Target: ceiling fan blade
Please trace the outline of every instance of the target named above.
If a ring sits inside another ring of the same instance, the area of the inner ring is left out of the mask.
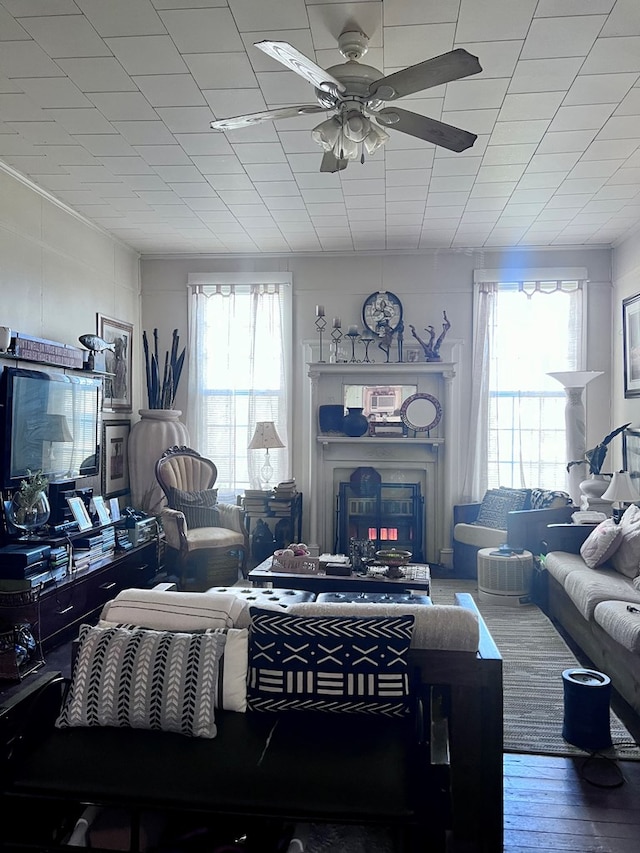
[[[456,152],[460,152],[472,146],[477,138],[475,134],[416,113],[394,107],[387,107],[373,114],[376,119],[380,118],[380,123],[389,128],[400,131]]]
[[[288,43],[280,41],[263,40],[255,43],[256,47],[286,66],[301,76],[316,87],[327,91],[334,90],[341,92],[345,90],[345,86],[334,77]]]
[[[271,120],[294,117],[300,115],[312,114],[322,112],[326,112],[326,108],[316,105],[299,105],[301,106],[286,107],[218,120],[210,121],[210,127],[215,130],[232,130]]]
[[[334,173],[346,169],[349,161],[346,159],[339,159],[331,152],[326,152],[321,160],[320,172],[329,172]]]
[[[369,96],[375,96],[386,101],[391,100],[468,76],[483,71],[478,58],[461,48],[413,65],[373,82],[370,87]]]

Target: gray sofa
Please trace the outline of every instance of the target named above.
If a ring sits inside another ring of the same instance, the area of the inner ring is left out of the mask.
[[[636,712],[640,715],[640,581],[623,575],[610,564],[597,568],[589,568],[580,554],[580,547],[593,528],[576,525],[553,525],[546,530],[545,544],[540,547],[547,552],[543,560],[547,582],[545,608],[552,619],[557,622],[588,656],[596,669],[605,673],[611,678],[612,685]]]

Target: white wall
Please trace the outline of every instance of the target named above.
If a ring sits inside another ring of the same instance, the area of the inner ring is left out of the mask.
[[[625,399],[624,394],[623,343],[622,316],[622,300],[640,293],[640,234],[634,234],[613,251],[613,319],[612,340],[613,356],[612,361],[613,385],[613,413],[612,422],[616,426],[630,421],[634,428],[640,429],[640,397]],[[621,443],[616,439],[612,446],[617,469],[622,466]]]
[[[16,176],[0,164],[0,324],[24,333],[79,347],[78,335],[97,332],[97,313],[134,324],[134,342],[139,346],[140,311],[138,254],[78,217]],[[141,381],[139,352],[134,352],[133,388],[134,396],[134,416],[140,404]],[[118,419],[126,416],[105,414],[106,419]]]
[[[611,406],[610,383],[610,355],[611,279],[609,250],[560,250],[554,251],[503,252],[499,251],[432,251],[423,253],[354,255],[315,257],[228,259],[199,257],[178,259],[146,258],[142,261],[143,318],[147,332],[157,325],[161,341],[169,342],[172,328],[177,327],[185,341],[187,332],[187,278],[189,273],[288,270],[293,274],[294,403],[307,380],[302,348],[304,340],[315,340],[315,304],[324,303],[329,324],[333,316],[340,315],[344,329],[351,323],[361,324],[362,305],[367,296],[376,290],[391,290],[403,302],[407,341],[410,336],[408,325],[413,323],[418,331],[431,324],[438,328],[442,321],[442,311],[446,310],[452,326],[449,337],[462,342],[462,356],[455,381],[460,383],[462,401],[470,399],[470,346],[472,330],[472,293],[473,271],[477,268],[587,267],[590,297],[587,322],[589,341],[584,368],[604,370],[607,374],[592,382],[585,395],[587,410],[587,446],[597,442],[608,431]],[[300,420],[294,422],[292,473],[301,485],[305,481],[307,464],[302,448],[302,430],[306,427]],[[464,406],[461,428],[463,436],[469,431],[468,407]],[[186,406],[186,376],[179,393],[178,408]],[[544,347],[544,329],[540,329],[540,345]],[[454,487],[454,499],[459,494],[461,483]],[[457,450],[464,455],[465,441]]]

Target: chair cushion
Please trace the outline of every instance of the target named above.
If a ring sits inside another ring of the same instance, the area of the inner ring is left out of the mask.
[[[454,541],[479,548],[496,547],[506,542],[506,529],[493,528],[481,526],[473,523],[466,523],[462,522],[455,525],[454,530]]]
[[[564,587],[566,579],[570,573],[577,571],[583,571],[585,568],[585,563],[582,557],[578,554],[568,552],[554,551],[547,554],[544,558],[544,567],[555,580]]]
[[[596,568],[606,563],[613,555],[618,548],[623,538],[623,530],[611,517],[596,526],[583,543],[580,549],[580,553],[587,566],[591,568]]]
[[[409,709],[409,688],[408,655],[414,621],[414,616],[401,614],[392,617],[298,616],[276,611],[252,607],[249,640],[248,708],[255,711],[310,710],[327,712],[377,714],[394,717],[407,715]]]
[[[105,628],[82,625],[80,631],[80,642],[70,689],[56,723],[59,728],[79,726],[110,726],[168,731],[196,737],[213,738],[216,734],[213,694],[218,674],[218,664],[226,639],[222,632],[202,633],[161,632],[139,628],[129,629],[121,627]]]
[[[228,549],[240,547],[244,548],[245,544],[245,538],[243,534],[223,527],[197,527],[199,528],[188,529],[186,535],[188,548],[189,552],[200,549],[219,548],[224,548]]]
[[[216,526],[218,522],[217,512],[214,508],[217,502],[218,489],[211,489],[196,491],[188,491],[179,489],[171,486],[169,493],[169,507],[184,513],[188,529],[194,528]]]
[[[511,511],[524,510],[530,503],[530,490],[524,489],[501,488],[488,490],[482,500],[478,516],[473,524],[480,526],[497,529],[507,529],[507,514]]]
[[[640,592],[635,590],[630,580],[611,570],[603,569],[594,570],[585,568],[572,572],[567,576],[564,586],[566,592],[585,619],[592,618],[595,608],[600,602],[608,600],[617,600],[640,603]]]

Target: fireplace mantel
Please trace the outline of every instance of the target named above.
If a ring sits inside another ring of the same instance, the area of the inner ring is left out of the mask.
[[[423,537],[426,560],[450,566],[451,558],[451,536],[452,488],[457,471],[459,407],[455,378],[456,361],[420,363],[323,363],[308,361],[309,394],[307,403],[310,431],[308,447],[310,464],[310,499],[307,504],[310,540],[329,552],[335,540],[337,495],[339,482],[347,480],[354,469],[364,465],[376,468],[386,480],[419,483],[425,499],[425,527]],[[352,384],[373,385],[415,385],[419,393],[428,393],[437,398],[442,405],[443,415],[439,424],[428,433],[394,437],[366,435],[358,438],[319,432],[318,409],[321,404],[344,403],[344,386]]]

